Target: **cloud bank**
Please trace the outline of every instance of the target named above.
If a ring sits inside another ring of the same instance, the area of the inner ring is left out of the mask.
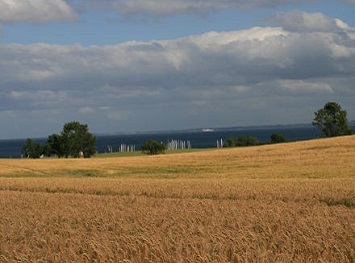
[[[47,135],[60,129],[63,123],[74,119],[87,122],[95,132],[167,129],[212,126],[251,125],[264,124],[310,122],[313,117],[313,112],[328,100],[337,100],[350,113],[349,117],[354,119],[355,77],[355,29],[342,22],[317,13],[278,14],[275,19],[279,25],[275,27],[256,27],[245,30],[225,32],[213,32],[166,41],[132,42],[108,46],[96,46],[33,44],[29,45],[9,44],[0,46],[0,118],[9,120],[13,119],[22,126],[38,122],[42,130],[32,133]],[[295,27],[292,22],[303,21]],[[315,25],[314,20],[320,18],[320,23]]]
[[[328,17],[321,13],[309,13],[298,11],[293,11],[286,13],[279,13],[273,17],[274,21],[282,25],[284,29],[293,32],[319,32],[340,31],[344,29],[338,26],[337,20]]]
[[[270,7],[286,5],[292,3],[298,3],[301,1],[291,0],[284,1],[278,0],[253,0],[249,1],[239,0],[222,0],[218,1],[210,0],[199,0],[195,1],[183,0],[167,0],[163,1],[159,0],[89,0],[91,8],[100,9],[112,10],[123,16],[137,15],[150,16],[166,16],[184,13],[207,13],[227,9],[244,9],[251,8]],[[306,0],[301,2],[307,2]]]
[[[164,17],[182,14],[188,14],[199,15],[229,9],[245,9],[266,8],[286,6],[292,4],[299,3],[315,2],[310,0],[252,0],[248,1],[240,0],[222,0],[218,1],[210,0],[196,0],[194,1],[184,0],[92,0],[22,0],[0,0],[0,24],[19,22],[26,22],[43,23],[53,21],[75,21],[83,11],[108,11],[117,13],[120,17]],[[296,13],[293,15],[298,16],[298,22],[302,20],[311,18],[306,16],[301,17]],[[353,0],[341,0],[342,2],[355,3]],[[325,19],[320,13],[318,19]],[[282,16],[276,19],[283,20]]]
[[[28,22],[40,23],[59,20],[71,21],[75,19],[76,15],[70,6],[63,0],[1,0],[0,3],[0,23]]]

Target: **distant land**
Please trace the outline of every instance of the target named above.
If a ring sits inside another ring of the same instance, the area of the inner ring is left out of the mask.
[[[279,130],[292,129],[311,128],[314,126],[309,123],[302,123],[298,124],[291,124],[281,125],[283,124],[275,125],[264,125],[242,126],[219,127],[212,127],[214,126],[209,127],[197,128],[186,129],[176,130],[161,130],[149,131],[127,132],[122,132],[106,133],[94,134],[97,135],[122,135],[145,134],[158,134],[181,133],[186,133],[199,132],[203,131],[204,132],[239,131],[262,130],[274,130],[281,129]],[[355,130],[355,120],[349,121],[349,125]]]

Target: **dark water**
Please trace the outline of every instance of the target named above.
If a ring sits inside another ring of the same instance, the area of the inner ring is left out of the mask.
[[[113,152],[118,152],[121,144],[134,145],[136,150],[139,150],[142,144],[148,140],[153,139],[167,144],[168,140],[175,140],[190,141],[192,148],[210,148],[217,147],[217,140],[223,139],[224,140],[231,136],[254,136],[262,143],[270,142],[270,136],[274,133],[280,133],[289,141],[294,141],[305,140],[320,137],[319,131],[312,127],[308,128],[298,128],[276,129],[242,130],[220,131],[217,130],[213,132],[182,132],[170,133],[148,134],[117,135],[103,136],[97,136],[97,151],[100,153],[109,152],[111,148]],[[0,158],[21,158],[21,150],[27,139],[18,139],[16,140],[0,140]],[[46,143],[46,138],[34,139],[35,142]]]

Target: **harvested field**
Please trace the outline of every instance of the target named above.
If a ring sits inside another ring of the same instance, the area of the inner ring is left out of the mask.
[[[246,148],[215,150],[170,155],[82,159],[78,160],[54,159],[32,160],[0,160],[0,262],[355,262],[355,136],[337,138]]]

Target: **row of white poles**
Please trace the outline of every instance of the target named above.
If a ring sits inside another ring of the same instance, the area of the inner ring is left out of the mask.
[[[192,149],[192,145],[190,141],[189,140],[185,141],[186,140],[169,140],[167,144],[167,150],[177,150]],[[136,145],[120,144],[118,148],[118,151],[121,152],[132,152],[136,151]],[[216,145],[218,149],[221,148],[223,148],[224,144],[224,142],[222,138],[218,140],[217,139]],[[112,146],[108,145],[108,151],[109,153],[113,153],[114,151]]]

